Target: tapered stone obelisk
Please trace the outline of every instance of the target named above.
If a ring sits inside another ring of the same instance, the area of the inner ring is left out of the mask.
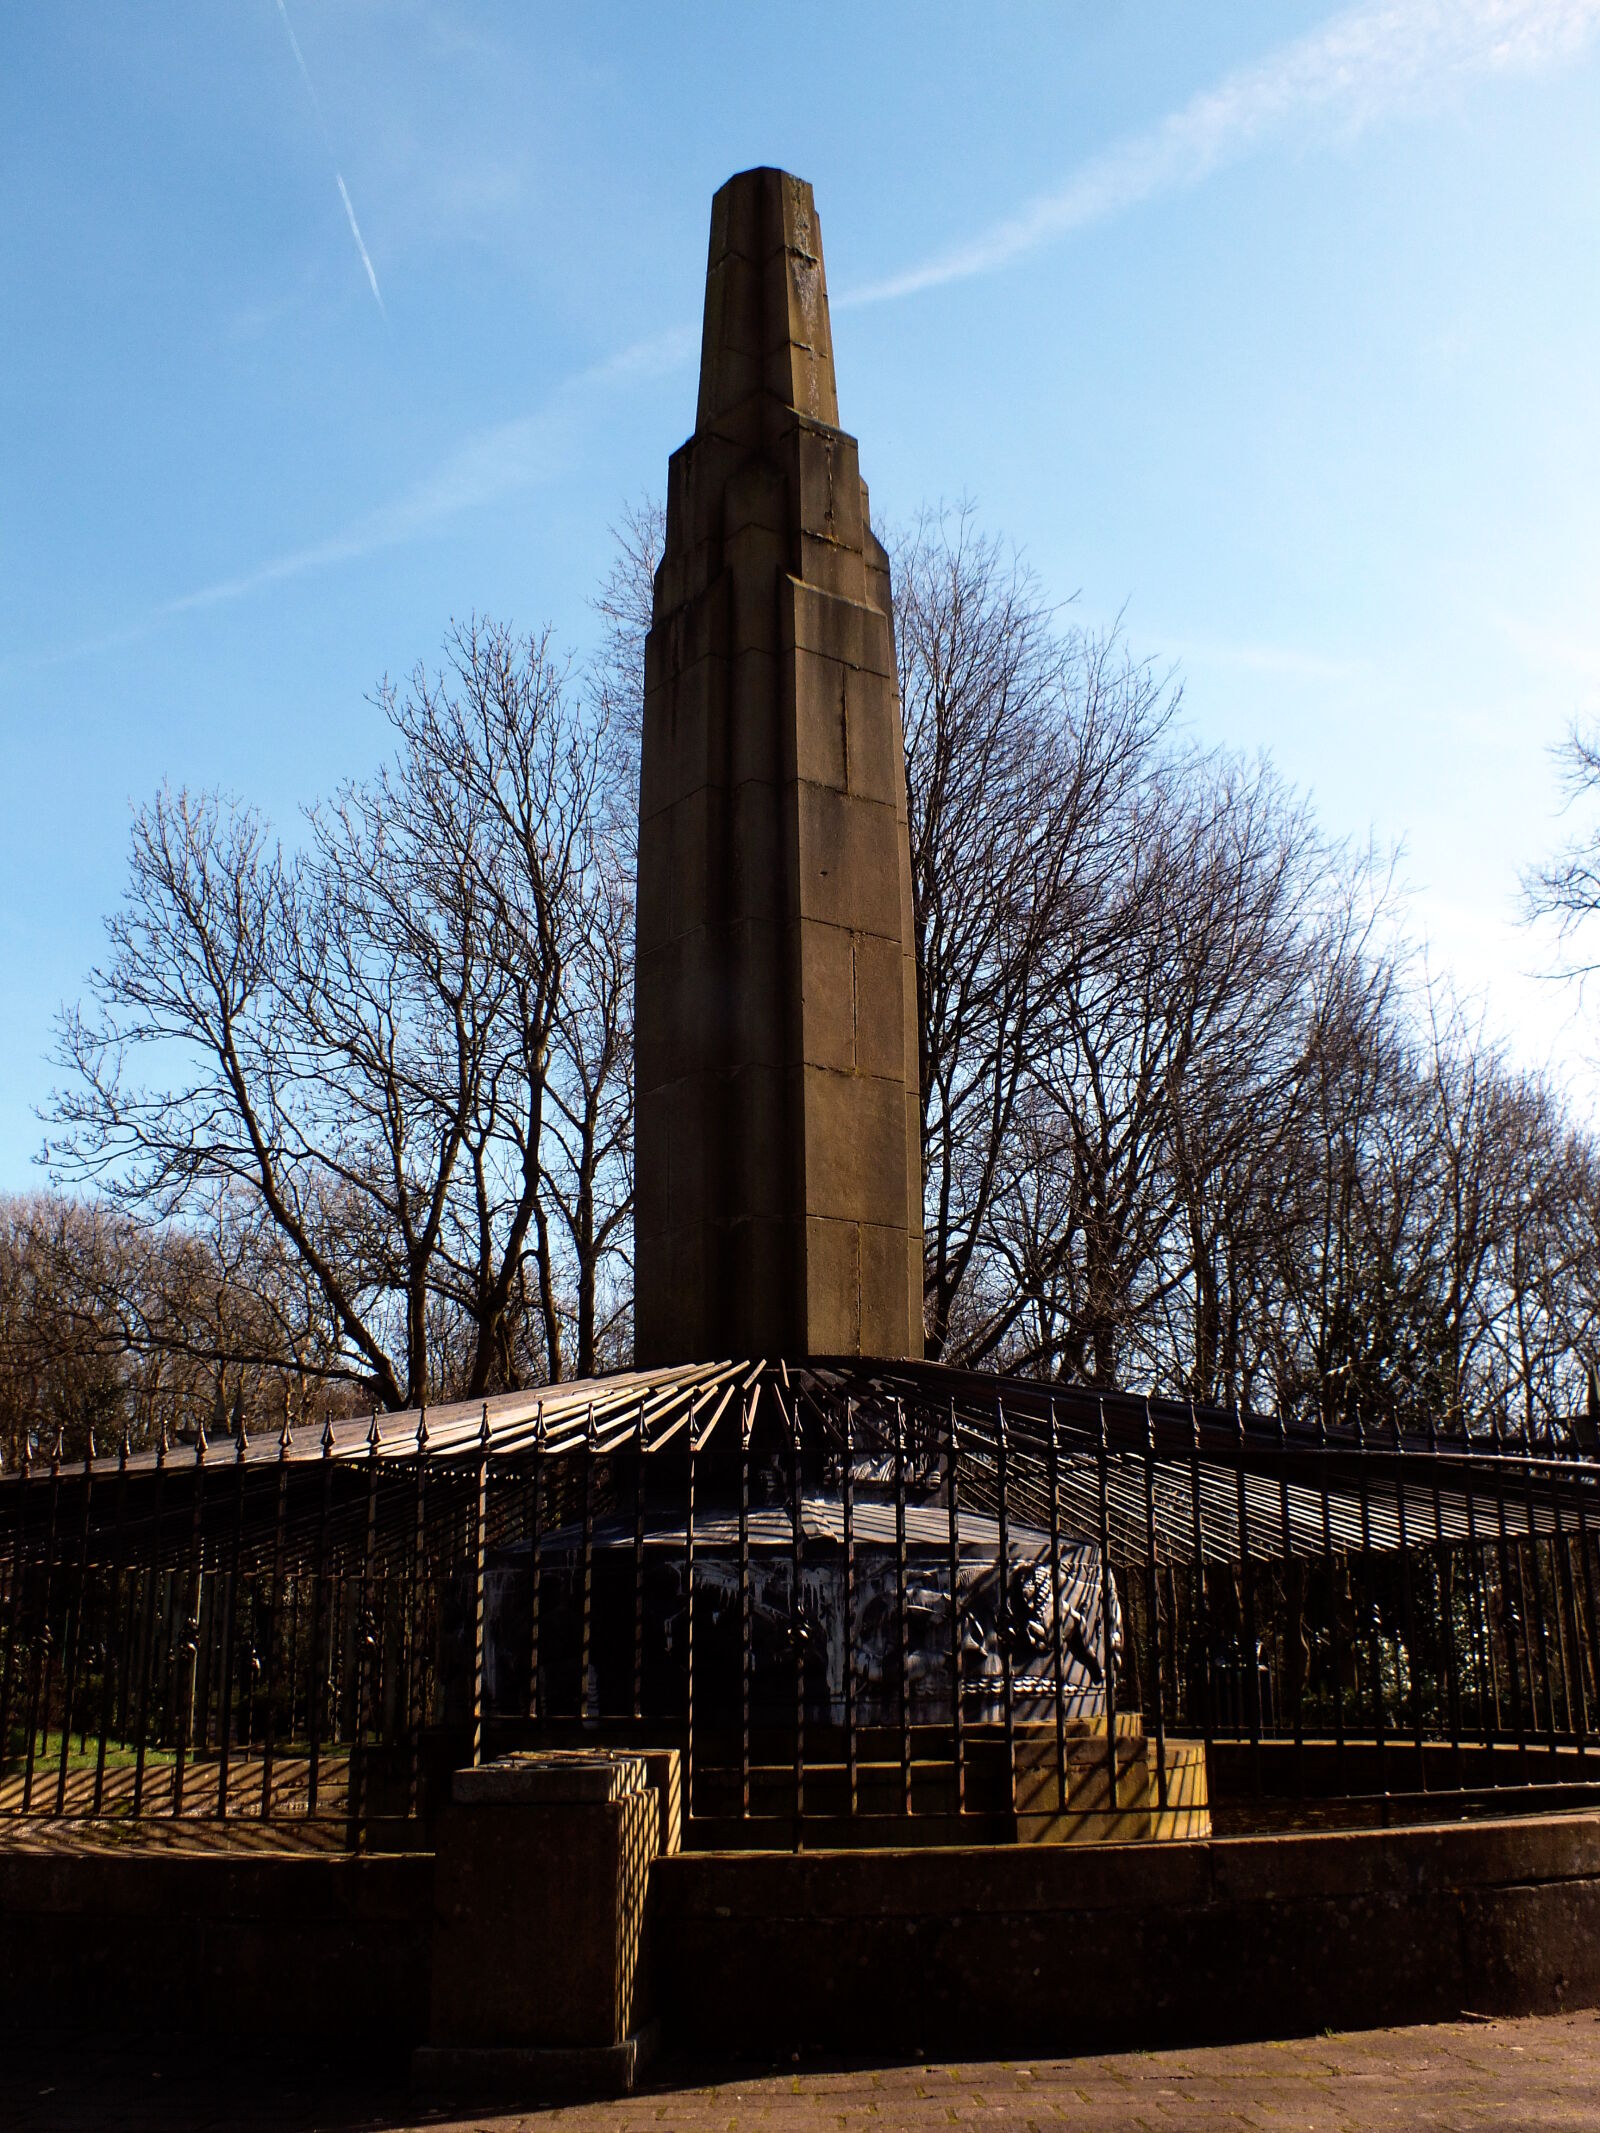
[[[731,178],[713,200],[696,433],[670,460],[665,544],[646,652],[637,924],[636,1352],[639,1365],[734,1356],[921,1355],[922,1229],[915,979],[905,781],[886,554],[871,530],[855,440],[840,429],[820,232],[809,184],[765,168]]]

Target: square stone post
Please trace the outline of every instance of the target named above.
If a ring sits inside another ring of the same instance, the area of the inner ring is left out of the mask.
[[[630,2091],[654,2042],[645,1924],[649,1871],[663,1841],[660,1797],[643,1758],[598,1750],[520,1754],[454,1775],[450,1806],[441,1818],[436,1849],[430,2038],[413,2058],[413,2080],[425,2090],[458,2095],[481,2094],[526,2103]]]

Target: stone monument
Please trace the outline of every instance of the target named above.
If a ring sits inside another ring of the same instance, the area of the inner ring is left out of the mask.
[[[840,429],[820,232],[810,186],[774,169],[734,176],[713,199],[696,431],[670,460],[666,537],[647,645],[640,801],[637,943],[636,1354],[640,1367],[725,1356],[922,1355],[922,1231],[916,997],[906,793],[886,553],[872,532],[855,440]]]

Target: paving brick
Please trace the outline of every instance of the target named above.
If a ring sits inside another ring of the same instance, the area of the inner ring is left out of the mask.
[[[1600,2016],[1587,2013],[1503,2022],[1469,2022],[1203,2049],[1077,2058],[765,2069],[733,2075],[666,2063],[653,2083],[634,2098],[528,2113],[498,2108],[490,2115],[415,2110],[398,2060],[357,2067],[297,2058],[291,2048],[269,2061],[153,2051],[67,2050],[35,2037],[0,2056],[0,2124],[19,2133],[153,2133],[310,2133],[310,2128],[494,2128],[500,2133],[555,2126],[577,2133],[874,2133],[968,2126],[1005,2130],[1068,2126],[1089,2133],[1211,2133],[1222,2126],[1302,2133],[1367,2133],[1394,2127],[1439,2133],[1600,2128]]]

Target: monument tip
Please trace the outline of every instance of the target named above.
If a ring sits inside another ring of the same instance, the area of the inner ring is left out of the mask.
[[[747,431],[762,397],[832,427],[838,426],[838,404],[820,226],[810,184],[786,171],[761,166],[734,175],[715,194],[712,205],[696,431],[729,427]]]

